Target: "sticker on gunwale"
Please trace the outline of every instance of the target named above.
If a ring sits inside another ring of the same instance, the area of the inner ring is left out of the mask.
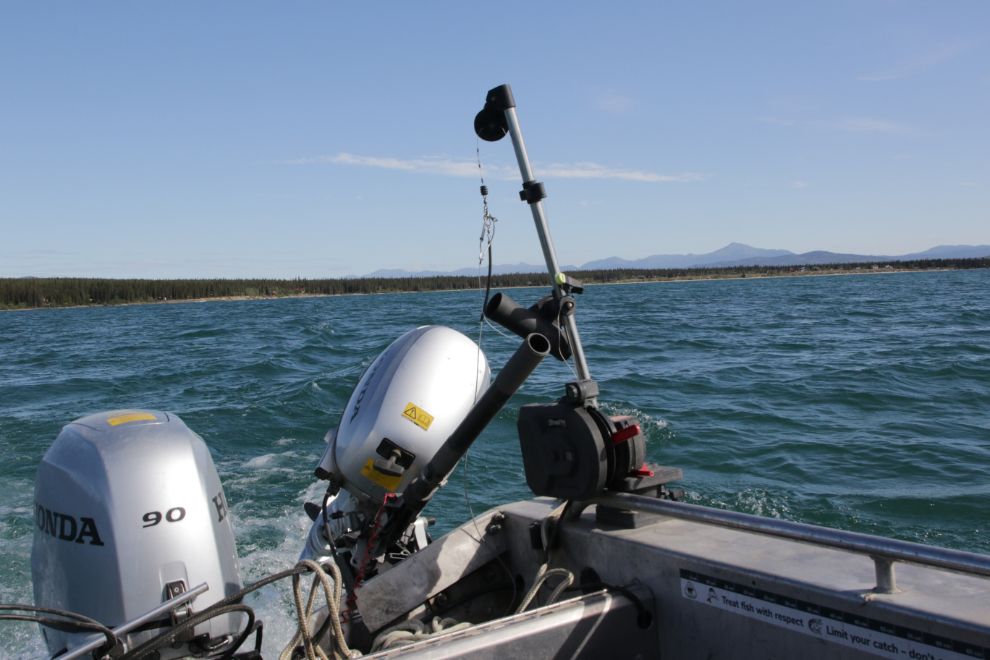
[[[402,414],[402,416],[408,419],[425,430],[428,430],[434,418],[434,417],[422,409],[409,402]]]
[[[856,615],[770,592],[681,569],[680,578],[682,598],[761,621],[824,640],[887,658],[906,658],[928,660],[990,659],[989,649]]]

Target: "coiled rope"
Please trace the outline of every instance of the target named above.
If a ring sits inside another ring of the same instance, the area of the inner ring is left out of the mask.
[[[546,605],[552,605],[557,599],[574,581],[574,575],[567,569],[559,568],[547,570],[547,564],[543,564],[538,571],[533,586],[526,595],[516,612],[518,614],[524,612],[536,595],[539,590],[548,579],[555,576],[560,576],[564,578],[553,591],[545,604]]]
[[[299,573],[292,575],[293,591],[299,625],[295,635],[279,656],[279,660],[289,660],[301,640],[306,660],[330,660],[320,645],[324,624],[315,639],[309,628],[309,622],[321,585],[326,598],[328,613],[327,621],[332,629],[330,644],[331,651],[335,660],[347,660],[362,655],[359,651],[349,649],[340,622],[340,603],[342,591],[342,580],[339,568],[332,562],[327,563],[325,567],[311,560],[302,560],[297,564],[297,568],[305,566],[315,574],[307,604],[303,606],[303,599]],[[329,569],[332,574],[332,581],[326,573],[325,568]]]
[[[449,633],[468,628],[474,625],[469,622],[458,622],[451,618],[433,617],[432,621],[425,623],[415,619],[411,619],[385,630],[375,638],[371,651],[373,653],[384,650],[396,648]]]
[[[553,604],[565,590],[574,583],[574,574],[564,568],[548,569],[551,561],[552,550],[557,534],[569,508],[571,501],[567,501],[549,514],[541,523],[540,528],[541,539],[545,553],[545,560],[538,570],[531,588],[516,611],[517,614],[524,612],[535,597],[540,589],[550,577],[560,576],[564,578],[552,592],[545,605]],[[556,520],[552,534],[548,535],[547,528],[551,520]]]

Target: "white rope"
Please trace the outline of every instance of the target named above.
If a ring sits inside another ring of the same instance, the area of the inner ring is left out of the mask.
[[[455,619],[434,617],[428,625],[414,618],[385,630],[375,638],[371,651],[372,653],[404,646],[420,641],[471,627],[473,624],[466,622],[458,623]]]
[[[550,539],[547,530],[550,521],[556,519],[558,526],[562,522],[560,518],[568,503],[566,502],[552,511],[541,521],[540,528],[541,541],[546,554],[546,562],[540,566],[535,577],[533,585],[516,611],[517,614],[524,612],[545,582],[551,577],[558,576],[564,577],[561,583],[554,589],[545,605],[553,604],[564,590],[572,584],[574,580],[573,573],[563,568],[552,569],[548,570],[551,559]]]
[[[318,643],[314,643],[309,626],[309,622],[319,591],[318,587],[322,585],[327,603],[328,615],[332,628],[330,632],[330,646],[335,660],[347,660],[361,656],[359,651],[349,649],[339,620],[339,607],[342,591],[342,582],[339,568],[331,561],[326,566],[332,574],[332,580],[325,574],[323,566],[311,560],[302,560],[297,565],[305,565],[315,574],[307,604],[303,607],[300,575],[293,575],[293,591],[299,625],[295,635],[279,656],[279,660],[290,660],[294,650],[301,641],[307,660],[330,660]]]
[[[554,603],[563,591],[573,583],[575,575],[566,569],[560,568],[547,570],[547,564],[543,564],[538,571],[533,586],[523,600],[516,612],[518,614],[524,612],[539,590],[550,577],[559,576],[563,577],[561,583],[554,589],[545,605],[550,605]]]
[[[493,325],[487,317],[483,321],[496,332],[507,339],[511,339],[516,340],[513,336],[508,335],[500,330],[497,326]]]

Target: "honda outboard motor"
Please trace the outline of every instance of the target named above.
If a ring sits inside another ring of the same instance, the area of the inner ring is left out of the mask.
[[[400,492],[425,466],[489,385],[490,372],[486,357],[474,343],[461,333],[443,326],[425,326],[406,333],[390,345],[366,370],[345,408],[333,442],[319,467],[338,476],[349,493],[361,499],[380,503],[386,494]]]
[[[332,537],[341,536],[376,515],[388,495],[401,493],[410,482],[418,476],[489,386],[490,370],[486,357],[477,345],[458,331],[442,326],[424,326],[408,332],[394,342],[366,369],[345,407],[338,427],[327,434],[328,446],[316,471],[317,477],[335,482],[341,489],[329,506]],[[302,558],[326,557],[330,547],[322,537],[322,520],[317,518]],[[420,549],[425,543],[425,519],[419,519],[410,532]]]
[[[205,442],[174,415],[150,410],[129,410],[94,414],[66,425],[38,467],[35,488],[35,529],[31,561],[35,605],[82,614],[112,628],[146,613],[163,602],[205,582],[210,589],[170,615],[151,621],[122,638],[130,650],[172,625],[238,591],[241,587],[234,539],[223,489]],[[244,627],[242,615],[224,614],[200,625],[177,643],[160,649],[161,659],[197,654],[201,657],[222,650]],[[70,634],[41,627],[49,651],[53,655],[82,644],[89,636],[79,633]]]

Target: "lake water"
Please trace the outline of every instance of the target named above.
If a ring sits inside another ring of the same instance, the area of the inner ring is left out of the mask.
[[[592,286],[578,301],[578,321],[592,373],[601,386],[603,407],[611,414],[637,414],[646,431],[650,460],[683,468],[689,502],[990,554],[990,271],[945,272]],[[403,332],[424,324],[447,324],[477,339],[481,293],[473,291],[50,310],[0,313],[0,597],[5,603],[31,602],[30,565],[33,478],[39,461],[64,424],[89,413],[120,408],[151,408],[177,413],[211,448],[228,498],[246,582],[293,565],[310,524],[301,505],[319,499],[323,489],[311,476],[324,447],[323,436],[335,423],[358,377],[373,358]],[[473,447],[468,464],[468,494],[474,511],[529,497],[514,429],[518,406],[560,397],[571,370],[553,359],[547,359]],[[266,622],[265,657],[275,657],[292,631],[287,585],[265,588],[252,604]],[[462,466],[428,509],[444,532],[468,518]],[[0,623],[0,656],[23,659],[45,656],[36,625]],[[495,372],[520,342],[486,329],[481,343]],[[531,305],[544,291],[520,288],[509,292],[515,301]]]

